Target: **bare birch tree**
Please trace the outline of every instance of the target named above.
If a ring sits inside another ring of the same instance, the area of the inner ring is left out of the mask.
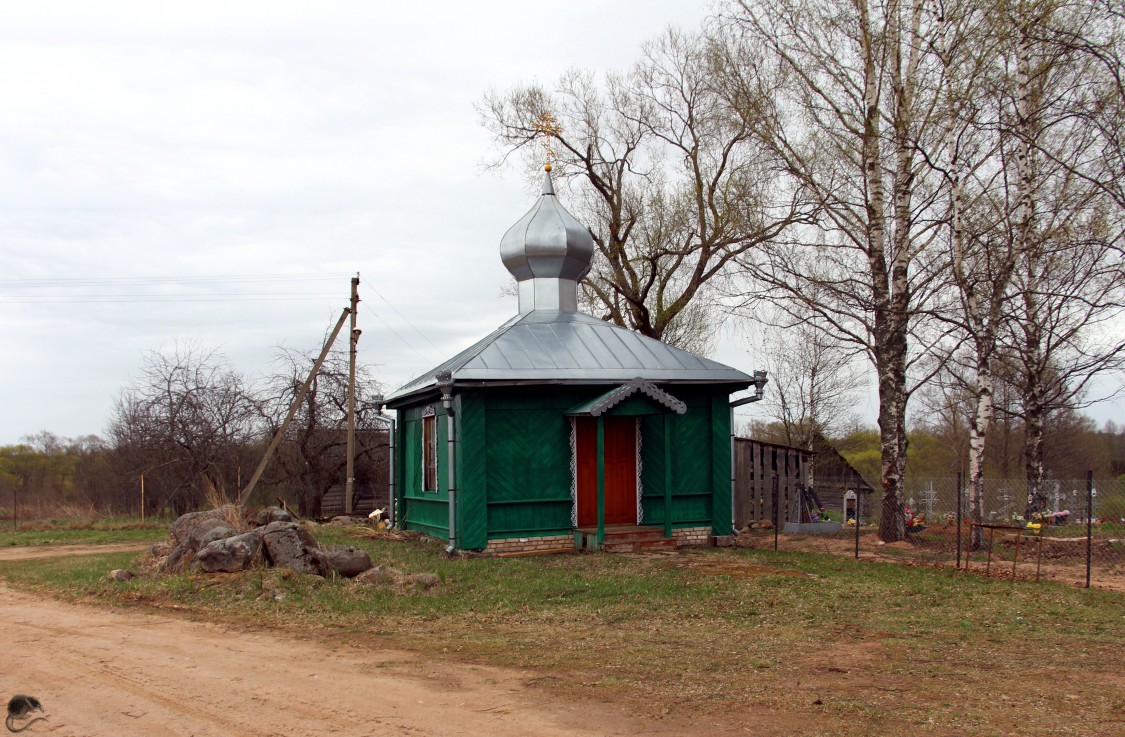
[[[948,0],[936,4],[938,34],[934,46],[941,63],[943,104],[946,114],[944,146],[930,162],[946,177],[951,282],[957,309],[938,315],[957,327],[951,345],[947,374],[971,397],[972,405],[968,413],[968,458],[969,520],[982,523],[986,442],[994,417],[994,360],[1004,323],[1014,270],[1028,245],[1020,227],[1027,217],[1027,199],[1016,178],[1010,178],[1006,164],[1015,148],[1001,125],[1008,101],[1014,98],[1005,69],[1002,40],[996,35],[991,10],[976,0]],[[976,548],[982,543],[982,529],[974,527],[970,543]]]
[[[745,295],[750,306],[766,302],[793,305],[796,312],[812,311],[833,335],[863,350],[875,368],[878,384],[883,493],[880,535],[884,540],[901,540],[906,533],[902,511],[906,453],[906,408],[912,387],[908,380],[916,360],[928,350],[930,338],[922,339],[920,319],[938,291],[944,257],[934,246],[937,219],[932,212],[937,190],[920,151],[933,151],[941,140],[937,62],[924,41],[934,33],[934,18],[923,1],[877,3],[830,0],[740,1],[728,19],[744,34],[727,65],[730,100],[771,142],[789,177],[820,209],[816,230],[792,244],[758,249],[740,259],[756,280],[756,288]],[[754,49],[768,47],[783,81],[770,108],[761,106],[761,76],[745,73],[758,65]]]
[[[1113,365],[1120,346],[1111,340],[1093,348],[1089,339],[1097,323],[1113,317],[1114,266],[1120,290],[1119,246],[1108,223],[1119,221],[1119,209],[1107,177],[1114,142],[1104,134],[1110,115],[1120,108],[1118,92],[1119,66],[1106,4],[1032,0],[997,5],[971,0],[949,0],[936,5],[941,32],[935,45],[944,69],[943,89],[949,124],[943,155],[932,162],[948,179],[951,271],[959,309],[942,317],[957,323],[963,343],[956,345],[949,368],[974,399],[970,422],[969,476],[971,520],[981,522],[985,445],[995,415],[996,359],[1002,349],[1020,368],[1004,377],[1021,385],[1020,417],[1026,426],[1025,464],[1033,499],[1042,483],[1042,426],[1045,413],[1072,405],[1090,376]],[[1044,361],[1044,343],[1060,354]],[[973,543],[980,544],[980,530],[975,530]],[[1064,372],[1055,364],[1070,361]]]
[[[1013,277],[1016,295],[1009,318],[1009,335],[1018,363],[1017,382],[1022,398],[1019,409],[1025,428],[1024,464],[1029,486],[1028,513],[1045,506],[1044,423],[1049,412],[1080,405],[1096,376],[1125,367],[1125,341],[1119,319],[1125,312],[1125,271],[1122,266],[1124,200],[1119,197],[1116,164],[1122,155],[1116,133],[1125,123],[1121,107],[1123,64],[1120,8],[1113,3],[1093,3],[1070,0],[1027,0],[1003,6],[995,15],[1015,77],[1014,92],[1001,125],[1011,143],[1018,207],[1012,229],[1021,245],[1019,262]]]

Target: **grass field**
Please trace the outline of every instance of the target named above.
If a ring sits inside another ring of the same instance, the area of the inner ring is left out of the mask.
[[[613,701],[636,713],[745,725],[751,734],[1120,735],[1125,731],[1125,596],[1115,592],[987,579],[950,570],[857,561],[826,555],[749,550],[696,549],[671,555],[565,555],[519,558],[445,558],[440,545],[418,540],[400,542],[351,536],[347,528],[320,528],[321,542],[345,542],[369,550],[375,562],[406,572],[435,572],[443,583],[429,591],[401,585],[370,586],[264,570],[234,575],[188,575],[114,583],[104,579],[107,569],[129,565],[129,555],[0,562],[0,575],[12,585],[99,604],[179,611],[190,617],[302,632],[350,647],[385,645],[438,657],[527,669],[551,692]]]
[[[142,522],[136,518],[107,518],[94,520],[88,519],[76,520],[59,518],[20,523],[16,529],[0,526],[0,546],[28,546],[117,543],[150,541],[155,542],[167,536],[168,522],[159,520]]]

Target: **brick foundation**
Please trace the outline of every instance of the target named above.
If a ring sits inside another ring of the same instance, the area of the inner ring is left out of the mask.
[[[673,530],[673,537],[681,547],[700,546],[706,546],[710,545],[712,532],[710,527],[696,527],[692,528],[681,528]]]
[[[554,535],[556,536],[491,539],[483,552],[487,554],[551,552],[566,549],[575,549],[574,535]],[[674,528],[673,537],[679,547],[708,546],[712,544],[712,531],[710,527]]]
[[[489,540],[488,545],[483,551],[487,554],[513,553],[517,552],[526,553],[554,551],[562,549],[574,549],[574,535],[557,535],[555,536],[509,538]]]

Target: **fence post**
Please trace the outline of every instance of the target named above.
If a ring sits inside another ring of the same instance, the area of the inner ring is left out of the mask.
[[[962,545],[962,472],[957,472],[956,505],[956,514],[955,518],[956,530],[956,565],[957,569],[961,569]]]
[[[1092,470],[1087,470],[1087,528],[1086,551],[1086,576],[1085,587],[1089,589],[1091,581],[1092,547],[1092,524],[1093,502],[1093,474]]]
[[[772,477],[772,493],[773,505],[774,527],[774,551],[778,551],[779,519],[779,485],[778,476],[775,472]]]
[[[858,561],[860,535],[861,509],[862,492],[856,492],[856,503],[854,520],[855,524],[855,543],[854,558]]]

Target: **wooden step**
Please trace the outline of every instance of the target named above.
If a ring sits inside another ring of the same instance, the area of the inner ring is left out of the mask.
[[[601,549],[607,552],[629,552],[667,550],[676,550],[678,546],[675,538],[665,538],[663,527],[632,526],[614,526],[605,528],[603,542]],[[582,528],[578,531],[582,537],[580,548],[589,550],[596,548],[597,528]]]
[[[606,552],[617,553],[622,553],[665,550],[670,551],[674,551],[678,549],[677,543],[675,539],[662,537],[657,540],[651,540],[628,542],[626,543],[605,541],[601,549]]]

